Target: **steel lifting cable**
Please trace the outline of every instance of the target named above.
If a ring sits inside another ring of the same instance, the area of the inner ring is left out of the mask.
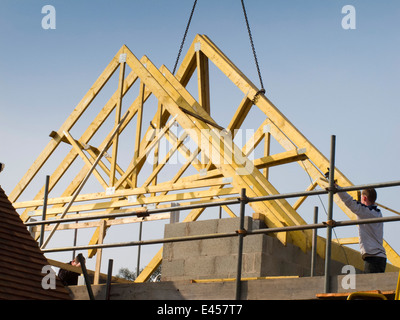
[[[186,37],[188,32],[189,28],[193,15],[197,2],[197,0],[195,0],[191,11],[189,19],[187,24],[186,29],[184,33],[183,39],[182,39],[178,54],[172,73],[175,74],[176,69],[181,53]]]
[[[265,94],[265,91],[259,66],[257,57],[254,44],[248,19],[245,7],[244,0],[241,0],[242,7],[246,24],[249,36],[249,38],[254,57],[255,63],[257,70],[260,82],[261,89],[258,91],[254,97],[253,103],[254,102],[259,94]]]

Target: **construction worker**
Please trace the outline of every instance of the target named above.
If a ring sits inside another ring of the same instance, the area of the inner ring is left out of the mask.
[[[359,239],[360,249],[364,263],[364,273],[384,273],[386,266],[386,259],[387,261],[385,250],[383,246],[383,223],[364,224],[358,225],[359,231]],[[383,217],[380,211],[375,204],[377,196],[376,190],[372,188],[368,189],[362,190],[361,197],[361,202],[355,201],[350,195],[345,192],[338,192],[337,195],[352,212],[357,215],[358,219],[375,218]]]
[[[58,275],[58,276],[62,282],[65,286],[73,285],[77,285],[80,274],[75,272],[63,269],[60,269]],[[76,267],[80,267],[81,265],[79,260],[76,256],[73,260],[68,263],[69,264]],[[86,260],[83,257],[84,261]]]

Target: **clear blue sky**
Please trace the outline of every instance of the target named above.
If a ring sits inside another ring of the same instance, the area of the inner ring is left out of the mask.
[[[306,137],[329,158],[330,136],[334,134],[337,138],[336,165],[355,184],[399,180],[400,134],[399,88],[400,80],[400,2],[393,0],[267,1],[247,0],[246,4],[267,96]],[[2,0],[0,4],[0,161],[6,163],[6,169],[0,176],[0,185],[9,194],[49,141],[48,133],[58,129],[121,46],[125,43],[138,58],[145,54],[158,66],[164,64],[172,70],[193,2],[180,0],[166,1],[147,0],[143,1],[29,1]],[[197,33],[206,34],[255,84],[259,85],[239,0],[199,0],[196,9],[183,54]],[[224,82],[214,81],[212,89],[212,116],[222,124],[226,119],[226,113],[233,114],[240,100],[240,95],[232,95]],[[41,27],[42,7],[48,4],[56,8],[56,30],[45,30]],[[399,187],[379,191],[379,202],[398,210]],[[342,8],[346,5],[353,5],[356,10],[356,30],[342,29]],[[284,177],[276,176],[278,190],[282,192],[300,191],[304,183],[289,182],[291,170]],[[385,226],[385,238],[400,252],[397,223]],[[130,249],[116,265],[116,270],[121,266],[136,267],[136,249]],[[49,172],[44,172],[36,186],[38,191]],[[132,237],[123,241],[137,240],[137,231],[132,227]],[[70,254],[61,256],[60,260],[67,260]]]

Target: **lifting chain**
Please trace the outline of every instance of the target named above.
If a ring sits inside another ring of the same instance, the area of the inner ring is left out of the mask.
[[[253,41],[251,30],[248,20],[248,19],[245,7],[244,0],[241,0],[242,7],[246,24],[249,36],[249,38],[254,57],[255,63],[257,70],[260,82],[261,89],[256,93],[253,99],[253,103],[255,103],[259,94],[265,94],[265,91],[259,66],[259,65],[256,53],[255,48]]]
[[[253,103],[255,103],[257,99],[260,94],[265,94],[265,91],[262,78],[258,61],[253,40],[251,30],[248,19],[245,7],[244,0],[241,0],[242,7],[245,20],[249,37],[250,43],[254,58],[255,63],[259,78],[261,89],[255,94],[253,99]],[[183,39],[182,39],[178,53],[172,73],[175,74],[176,69],[179,61],[183,46],[189,29],[190,25],[194,12],[197,2],[197,0],[195,0],[190,14],[184,34]]]
[[[175,74],[175,73],[177,66],[181,53],[183,47],[190,25],[194,12],[197,2],[197,0],[195,0],[192,8],[184,34],[183,39],[182,39],[178,54],[172,73]]]

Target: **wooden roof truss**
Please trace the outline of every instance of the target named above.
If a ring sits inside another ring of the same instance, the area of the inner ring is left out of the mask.
[[[15,208],[22,209],[21,218],[26,222],[31,216],[41,215],[44,193],[44,186],[31,201],[17,201],[24,191],[61,143],[69,145],[69,152],[50,176],[49,191],[54,188],[76,159],[80,158],[85,164],[60,196],[48,198],[47,219],[63,216],[69,217],[87,214],[104,214],[103,224],[97,227],[90,242],[94,244],[99,243],[99,234],[116,223],[116,219],[107,219],[107,214],[128,211],[142,206],[169,207],[173,201],[187,204],[216,201],[220,198],[236,197],[244,187],[248,196],[253,197],[279,193],[268,179],[268,168],[291,162],[299,162],[300,166],[308,172],[314,182],[308,189],[314,189],[329,166],[329,160],[263,95],[257,95],[258,89],[217,47],[207,36],[197,34],[175,76],[163,65],[158,69],[145,55],[139,60],[124,44],[58,131],[51,132],[51,140],[9,196]],[[243,93],[243,97],[227,128],[222,127],[210,115],[210,91],[209,64],[210,60]],[[284,199],[250,203],[256,217],[263,219],[269,227],[277,227],[307,224],[296,210],[305,199],[301,198],[292,206]],[[72,129],[112,76],[119,69],[118,88],[78,139],[72,133]],[[234,129],[240,129],[249,111],[256,106],[265,114],[265,119],[242,149],[233,142]],[[290,241],[305,251],[311,247],[311,230],[275,234],[282,243]],[[127,166],[121,163],[120,139],[131,122],[136,132],[131,139],[133,156]],[[78,193],[67,213],[63,211],[89,172],[93,175],[101,187],[99,193]],[[360,262],[358,252],[348,248],[341,250],[335,242],[331,251],[334,259],[358,266]],[[168,162],[178,151],[186,161],[168,181],[161,181]],[[162,248],[140,275],[136,281],[145,281],[162,261]],[[90,141],[110,116],[113,120],[111,128],[96,148]],[[139,93],[124,113],[122,107],[123,100],[135,83],[139,82]],[[148,110],[146,102],[152,94],[158,102],[150,124],[144,121],[144,113]],[[186,87],[197,69],[198,96],[197,100],[190,94]],[[251,161],[248,154],[263,141],[265,148],[263,157]],[[163,160],[159,158],[159,141],[166,138],[171,145]],[[281,153],[269,155],[270,139],[274,139],[286,150]],[[399,255],[385,242],[389,260],[395,265],[400,266]],[[125,218],[122,222],[132,222],[145,220],[166,219],[167,213],[144,218]],[[341,186],[349,186],[353,184],[336,168],[335,176]],[[183,221],[195,221],[205,209],[193,209]],[[324,258],[324,239],[319,237],[318,254]],[[151,156],[153,165],[150,172],[143,169],[145,163]],[[178,137],[171,128],[177,124],[184,132]],[[198,145],[195,149],[187,147],[186,143],[189,138]],[[356,217],[338,202],[341,208],[352,220]],[[184,175],[188,168],[195,168],[198,172],[188,176]],[[223,207],[231,217],[236,215],[227,206]],[[67,229],[69,225],[59,225],[57,230]],[[89,258],[95,254],[97,250],[89,250]],[[106,150],[105,156],[98,158],[102,150]],[[142,179],[138,179],[141,173],[146,176]],[[117,125],[121,125],[114,136]],[[92,168],[97,158],[97,165]]]

